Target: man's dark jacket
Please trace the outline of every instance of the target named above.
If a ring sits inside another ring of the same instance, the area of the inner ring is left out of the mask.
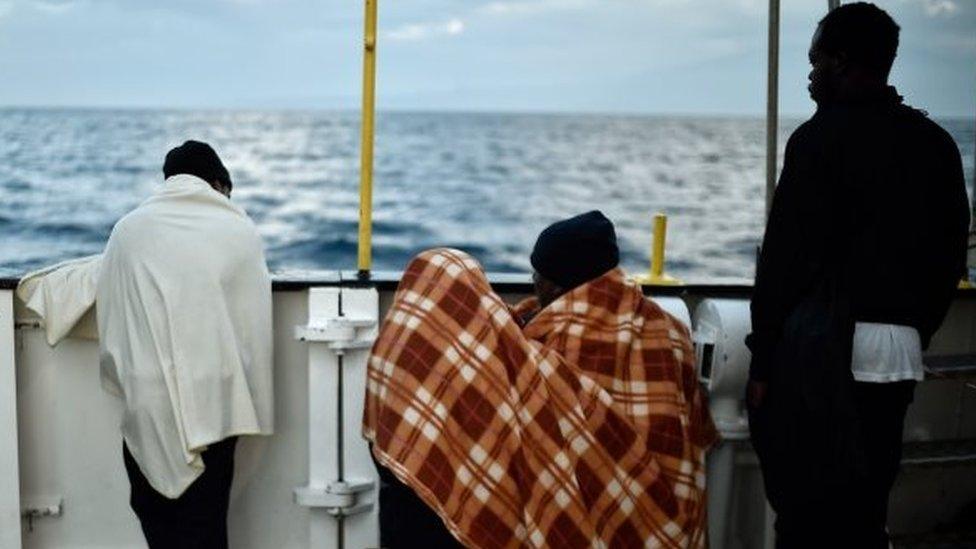
[[[951,136],[923,113],[905,105],[892,87],[858,100],[821,107],[814,116],[795,131],[787,144],[783,171],[775,195],[759,259],[752,305],[752,334],[748,341],[753,354],[750,377],[755,380],[769,380],[772,368],[790,368],[773,359],[790,316],[812,293],[821,291],[826,276],[840,280],[851,321],[906,325],[918,329],[924,347],[942,322],[965,268],[969,213],[960,153]]]

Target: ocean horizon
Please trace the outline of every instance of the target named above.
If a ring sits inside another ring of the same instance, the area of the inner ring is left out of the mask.
[[[376,119],[373,269],[398,272],[421,249],[447,245],[469,251],[491,272],[530,272],[528,255],[538,233],[551,222],[592,209],[601,209],[616,224],[623,266],[631,272],[646,272],[653,214],[669,214],[666,271],[688,282],[744,282],[753,276],[755,256],[765,223],[765,121],[761,116],[535,112],[380,111]],[[115,222],[163,184],[161,165],[167,150],[189,138],[212,143],[235,180],[233,199],[252,216],[265,242],[269,267],[274,271],[355,269],[359,203],[359,113],[339,110],[267,109],[11,108],[0,108],[0,221],[5,240],[0,250],[0,276],[15,276],[55,262],[101,252]],[[934,118],[957,140],[971,190],[976,127],[972,118]],[[791,116],[780,121],[780,156],[788,136],[803,119]]]

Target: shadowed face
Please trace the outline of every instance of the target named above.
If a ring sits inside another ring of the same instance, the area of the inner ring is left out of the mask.
[[[541,308],[544,308],[560,297],[565,292],[562,288],[552,282],[536,271],[533,271],[533,282],[535,293]]]
[[[808,89],[812,98],[819,106],[836,98],[841,84],[842,66],[841,60],[837,56],[824,52],[821,46],[822,27],[818,26],[813,38],[809,52],[809,58],[812,68],[808,76],[809,82]]]
[[[231,192],[232,188],[226,185],[219,181],[214,181],[210,183],[212,188],[229,199],[231,198]]]

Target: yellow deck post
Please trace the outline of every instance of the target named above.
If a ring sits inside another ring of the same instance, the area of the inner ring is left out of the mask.
[[[358,246],[358,269],[360,278],[368,278],[372,262],[371,249],[372,227],[373,148],[374,144],[375,110],[375,79],[377,36],[377,0],[365,0],[365,18],[362,113],[361,148],[360,207]]]
[[[648,274],[634,276],[634,280],[641,284],[662,285],[681,285],[680,281],[664,273],[666,239],[667,231],[667,215],[658,213],[653,217],[653,237],[649,270]]]
[[[653,237],[651,258],[650,273],[652,279],[658,279],[662,277],[664,272],[664,260],[667,226],[667,216],[663,214],[655,214],[653,222]]]

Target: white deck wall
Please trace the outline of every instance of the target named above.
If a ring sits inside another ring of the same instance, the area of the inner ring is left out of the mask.
[[[120,402],[100,388],[96,342],[67,340],[52,349],[46,344],[42,331],[35,328],[18,329],[17,371],[17,402],[20,433],[20,472],[21,506],[38,499],[63,498],[63,516],[35,519],[32,532],[22,523],[23,548],[129,548],[146,546],[137,521],[128,504],[129,486],[121,457]],[[229,521],[231,545],[236,548],[269,548],[280,549],[309,547],[309,528],[312,512],[293,503],[293,488],[305,485],[308,479],[308,347],[293,338],[293,327],[307,322],[307,292],[283,292],[275,294],[275,435],[269,438],[243,437],[238,445]],[[0,452],[6,449],[6,437]]]

